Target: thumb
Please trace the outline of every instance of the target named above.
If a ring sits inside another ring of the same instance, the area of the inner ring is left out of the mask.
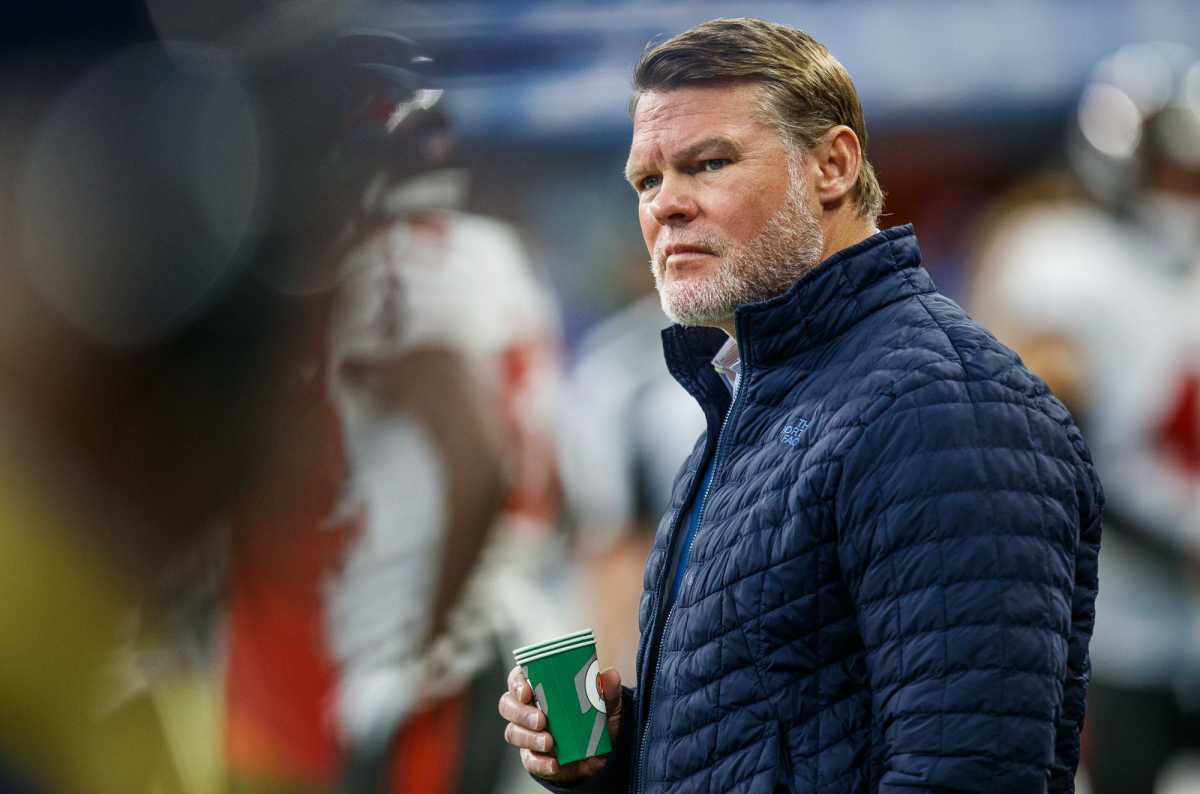
[[[598,685],[601,695],[604,699],[607,713],[611,716],[619,712],[622,700],[621,679],[618,669],[610,667],[598,674]]]

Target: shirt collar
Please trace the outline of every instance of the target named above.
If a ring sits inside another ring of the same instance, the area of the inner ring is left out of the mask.
[[[713,358],[712,365],[732,394],[735,391],[740,377],[741,365],[740,354],[735,337],[729,337]]]

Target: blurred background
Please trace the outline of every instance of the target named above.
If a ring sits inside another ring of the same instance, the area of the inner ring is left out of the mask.
[[[115,0],[103,3],[16,1],[0,9],[0,570],[0,791],[510,792],[530,790],[494,712],[514,646],[593,626],[600,658],[632,682],[642,564],[672,476],[703,426],[699,411],[664,372],[655,334],[662,326],[624,168],[631,69],[645,46],[714,16],[753,15],[803,28],[828,47],[854,76],[867,117],[870,156],[888,196],[881,226],[914,223],[934,282],[1020,353],[1074,412],[1095,455],[1109,498],[1081,790],[1135,794],[1200,792],[1200,5],[1187,0],[947,2],[391,2]]]

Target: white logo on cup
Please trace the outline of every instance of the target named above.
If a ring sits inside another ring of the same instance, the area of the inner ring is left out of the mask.
[[[593,660],[587,671],[585,678],[585,689],[587,697],[593,707],[603,713],[606,713],[606,707],[603,699],[599,693],[597,683],[597,678],[599,671],[598,660]]]

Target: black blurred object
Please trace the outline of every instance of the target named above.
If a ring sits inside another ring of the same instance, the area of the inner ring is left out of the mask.
[[[77,46],[82,42],[89,42],[101,49],[152,39],[155,32],[145,4],[139,0],[98,0],[91,2],[76,0],[6,0],[0,7],[0,41],[5,55],[21,50],[46,50],[60,43]]]

